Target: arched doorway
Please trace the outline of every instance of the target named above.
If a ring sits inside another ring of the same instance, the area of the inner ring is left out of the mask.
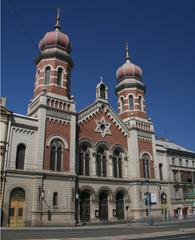
[[[118,192],[116,196],[116,207],[117,217],[119,220],[123,220],[124,218],[124,193],[122,192]]]
[[[90,195],[87,191],[83,191],[80,196],[80,220],[83,222],[89,222],[90,220]]]
[[[24,210],[25,194],[24,190],[21,188],[16,188],[14,189],[13,189],[10,195],[10,200],[9,217],[9,226],[12,227],[19,227],[24,226]]]
[[[100,193],[99,198],[99,217],[101,221],[107,221],[108,219],[108,195],[106,191],[104,191]]]

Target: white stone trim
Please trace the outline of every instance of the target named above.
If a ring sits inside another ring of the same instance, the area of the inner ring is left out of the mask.
[[[61,136],[57,135],[52,135],[50,136],[49,136],[46,142],[46,146],[49,147],[51,144],[52,140],[57,139],[59,139],[63,142],[65,149],[68,149],[68,144],[66,140],[66,139]]]

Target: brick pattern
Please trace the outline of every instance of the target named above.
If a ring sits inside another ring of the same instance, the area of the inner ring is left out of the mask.
[[[47,93],[54,93],[62,96],[66,96],[69,97],[70,93],[70,68],[68,64],[57,59],[44,59],[37,65],[37,69],[35,81],[34,94],[34,98],[40,94],[43,89],[44,86],[45,88]],[[48,85],[44,85],[45,71],[45,67],[46,67],[49,66],[51,67],[50,77],[50,81]],[[58,69],[60,66],[63,70],[62,84],[61,86],[57,86],[57,77]]]
[[[115,144],[119,144],[123,145],[127,150],[127,138],[112,122],[107,115],[103,112],[99,112],[99,113],[89,119],[85,122],[81,124],[80,123],[79,134],[79,139],[86,138],[90,139],[93,143],[96,143],[100,141],[104,141],[108,143],[111,146]],[[95,132],[96,126],[96,120],[100,121],[103,116],[105,120],[105,121],[111,124],[110,129],[112,135],[107,135],[104,137],[99,133]]]
[[[143,160],[141,158],[142,153],[149,153],[149,157],[150,155],[152,158],[150,164],[150,176],[151,178],[155,178],[154,169],[154,164],[153,153],[152,146],[152,142],[146,141],[144,141],[140,139],[138,141],[138,148],[140,159],[139,161],[140,165],[140,177],[142,178],[144,177]]]
[[[46,170],[50,170],[50,151],[51,151],[50,147],[47,147],[46,144],[47,139],[52,136],[60,136],[63,138],[65,138],[68,144],[68,146],[70,146],[70,124],[64,124],[61,122],[59,122],[47,119],[46,122],[45,141],[45,145],[44,164],[44,169]],[[63,171],[69,171],[70,163],[70,152],[69,148],[68,149],[64,149],[63,154]]]

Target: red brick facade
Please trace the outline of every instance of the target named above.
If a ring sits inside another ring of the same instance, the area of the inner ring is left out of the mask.
[[[64,138],[67,142],[69,147],[70,145],[70,124],[66,124],[61,122],[59,122],[52,120],[47,119],[46,122],[45,142],[45,146],[44,163],[44,168],[45,170],[49,170],[50,168],[50,155],[51,149],[47,144],[48,139],[53,136],[57,136],[55,137],[58,138],[58,136]],[[70,161],[70,153],[69,151],[70,147],[67,149],[64,148],[63,153],[63,171],[69,171]]]
[[[79,139],[86,138],[90,139],[94,144],[95,144],[100,141],[104,141],[106,142],[111,146],[113,146],[115,144],[119,144],[123,146],[124,146],[125,149],[127,149],[127,137],[125,136],[124,135],[109,118],[103,111],[102,113],[98,113],[95,117],[91,118],[87,121],[82,124],[78,125],[80,126]],[[95,131],[97,125],[95,120],[101,120],[102,116],[103,116],[106,122],[111,123],[110,130],[112,135],[107,135],[103,138],[101,134],[96,132]]]

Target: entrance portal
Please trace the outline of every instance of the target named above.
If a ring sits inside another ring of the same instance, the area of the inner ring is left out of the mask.
[[[107,221],[108,219],[108,194],[105,192],[101,192],[99,196],[99,217],[101,221]]]
[[[81,193],[80,200],[80,220],[83,222],[89,222],[90,220],[90,196],[88,192],[85,191]]]
[[[10,196],[10,200],[9,217],[9,226],[12,227],[19,227],[24,226],[24,210],[25,194],[24,190],[21,188],[16,188],[11,192]]]
[[[116,199],[116,207],[117,217],[119,220],[123,220],[124,218],[124,193],[120,192],[118,194],[117,192]]]

